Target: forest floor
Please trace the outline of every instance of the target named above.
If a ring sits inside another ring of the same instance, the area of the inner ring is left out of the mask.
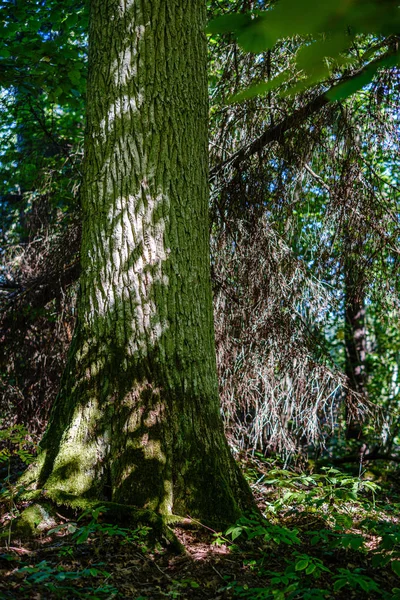
[[[194,521],[173,530],[186,549],[186,554],[177,554],[161,544],[151,545],[147,527],[130,530],[106,522],[106,513],[88,514],[79,519],[59,514],[60,520],[53,532],[43,532],[34,539],[24,540],[13,537],[10,506],[3,482],[2,526],[5,533],[11,529],[11,537],[3,538],[0,553],[0,599],[50,600],[54,598],[95,600],[118,599],[155,600],[168,598],[185,600],[244,598],[250,600],[321,599],[400,600],[400,490],[395,472],[384,469],[364,473],[361,478],[330,467],[315,473],[286,470],[261,457],[253,457],[244,463],[245,471],[261,509],[268,519],[262,523],[249,515],[224,532],[214,531]],[[14,501],[13,511],[20,507]]]

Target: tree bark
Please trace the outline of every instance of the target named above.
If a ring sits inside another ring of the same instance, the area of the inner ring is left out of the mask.
[[[345,371],[350,389],[358,395],[361,400],[367,398],[367,377],[365,364],[367,344],[366,333],[363,276],[356,261],[354,251],[350,250],[345,262],[345,271],[344,275],[345,291]],[[347,420],[346,439],[361,439],[363,435],[362,426],[362,420],[353,415],[347,413]]]
[[[82,271],[77,324],[67,366],[37,463],[38,486],[84,498],[103,499],[147,508],[163,514],[190,515],[216,524],[234,520],[252,501],[249,489],[231,455],[222,429],[216,374],[208,236],[208,115],[204,0],[91,0],[86,142],[82,198],[83,218],[81,255]]]

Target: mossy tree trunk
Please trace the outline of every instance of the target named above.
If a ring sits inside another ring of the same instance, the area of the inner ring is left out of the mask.
[[[36,467],[38,486],[84,498],[102,499],[148,508],[162,514],[176,513],[222,523],[233,520],[252,502],[249,490],[229,451],[220,420],[215,359],[209,255],[208,222],[207,91],[205,23],[205,0],[91,0],[90,16],[86,146],[82,200],[83,207],[82,272],[77,325],[61,387],[41,449]]]

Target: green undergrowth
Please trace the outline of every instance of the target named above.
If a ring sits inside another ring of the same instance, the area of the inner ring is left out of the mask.
[[[114,598],[142,600],[173,598],[179,600],[207,598],[241,598],[249,600],[317,600],[321,599],[400,600],[400,532],[399,524],[400,495],[395,470],[387,471],[391,476],[386,478],[367,473],[356,476],[332,467],[323,467],[317,472],[308,469],[301,472],[277,467],[275,462],[258,457],[246,460],[243,466],[264,518],[249,513],[223,532],[213,532],[193,521],[193,532],[189,535],[180,522],[174,523],[184,542],[192,545],[199,541],[208,548],[207,560],[191,562],[189,554],[178,559],[189,562],[187,568],[176,568],[171,545],[165,536],[153,536],[159,522],[150,511],[138,511],[134,519],[130,508],[108,502],[81,505],[70,498],[44,496],[29,503],[24,501],[12,461],[29,462],[30,455],[24,442],[25,431],[16,429],[12,441],[0,456],[4,469],[0,484],[1,518],[3,527],[2,548],[0,552],[0,599],[56,598],[104,600]],[[22,520],[36,535],[33,541],[25,541],[20,524]]]
[[[0,599],[23,597],[29,598],[34,592],[44,594],[42,597],[60,598],[65,597],[98,600],[120,597],[118,590],[112,583],[112,564],[105,564],[104,553],[110,546],[119,545],[144,554],[154,552],[154,539],[152,535],[152,527],[143,525],[136,528],[121,526],[115,523],[107,522],[107,507],[99,506],[95,509],[86,509],[75,520],[63,519],[62,523],[45,531],[38,544],[51,540],[53,550],[48,559],[33,564],[32,560],[22,560],[12,552],[5,550],[0,556],[0,561],[9,562],[13,569],[13,580],[19,581],[18,587],[5,591],[0,589]],[[83,558],[89,550],[90,556],[89,560]]]
[[[369,599],[400,600],[400,497],[398,491],[383,484],[379,484],[364,473],[357,477],[332,467],[323,467],[319,473],[298,473],[282,468],[274,468],[260,457],[248,470],[248,477],[264,506],[265,523],[261,523],[256,516],[242,517],[224,533],[215,535],[215,544],[228,544],[232,550],[246,555],[244,566],[256,575],[257,586],[235,580],[229,581],[226,589],[232,591],[233,597],[260,600],[359,598]]]

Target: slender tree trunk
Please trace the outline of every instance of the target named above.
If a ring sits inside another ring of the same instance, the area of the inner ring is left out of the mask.
[[[38,485],[49,490],[59,490],[80,497],[103,499],[149,508],[163,514],[192,515],[215,523],[234,520],[251,501],[249,490],[229,451],[220,420],[215,357],[209,255],[208,222],[207,97],[205,19],[205,0],[91,0],[85,163],[82,197],[83,208],[82,271],[77,325],[62,386],[40,449]]]
[[[346,439],[356,439],[361,441],[363,420],[362,415],[362,406],[367,398],[367,377],[365,364],[367,347],[365,312],[366,268],[365,257],[365,245],[367,241],[367,231],[364,219],[359,216],[363,214],[362,208],[365,201],[360,184],[359,149],[359,141],[354,133],[354,128],[349,125],[346,133],[347,153],[342,167],[339,191],[341,196],[340,201],[346,209],[343,225],[343,269],[344,291],[344,330],[345,370],[348,388],[348,401],[346,405]],[[358,204],[360,208],[360,213],[353,208]]]
[[[366,357],[366,339],[365,312],[363,288],[362,282],[357,281],[358,268],[356,262],[350,259],[345,263],[345,371],[350,389],[358,394],[360,398],[367,398],[365,361]],[[362,423],[360,419],[348,414],[346,436],[347,439],[362,439]]]

